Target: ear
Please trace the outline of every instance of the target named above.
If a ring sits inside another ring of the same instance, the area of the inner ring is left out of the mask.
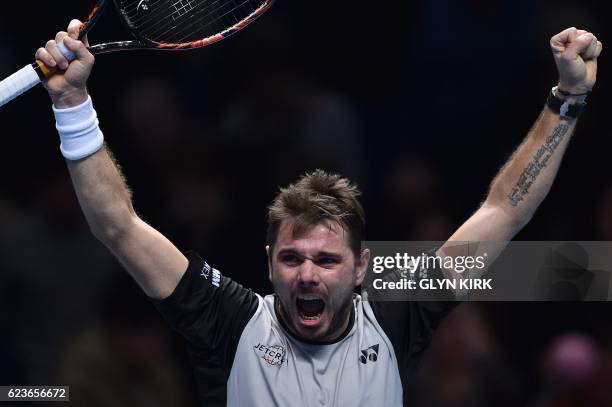
[[[366,272],[369,264],[371,254],[370,250],[366,248],[361,253],[360,257],[356,261],[355,272],[356,270],[355,281],[355,287],[361,285],[365,277]]]
[[[268,264],[268,277],[270,282],[272,282],[272,260],[271,255],[272,255],[270,246],[266,244],[265,248],[267,256]]]

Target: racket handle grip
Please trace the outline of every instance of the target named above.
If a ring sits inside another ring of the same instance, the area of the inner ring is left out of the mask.
[[[46,65],[41,61],[36,60],[37,67],[35,67],[44,78],[49,78],[55,74],[58,70],[58,66],[50,67]],[[62,41],[57,44],[60,51],[68,61],[72,61],[76,58],[76,54],[72,51],[67,48]]]
[[[4,105],[41,82],[45,78],[49,78],[57,72],[58,67],[49,67],[42,62],[38,60],[34,64],[26,66],[0,82],[0,106]],[[76,54],[67,48],[62,41],[58,45],[59,49],[69,62],[76,58]]]
[[[42,79],[50,77],[56,73],[58,69],[57,67],[48,67],[42,61],[37,60],[34,64],[26,66],[0,82],[0,106],[4,105],[41,82]],[[58,47],[64,56],[70,61],[74,60],[76,57],[75,53],[67,48],[63,42],[58,43]]]
[[[0,106],[2,106],[41,82],[39,77],[32,65],[28,65],[26,66],[0,82]]]

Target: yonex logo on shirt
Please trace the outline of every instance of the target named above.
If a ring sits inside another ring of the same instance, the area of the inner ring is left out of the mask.
[[[377,361],[379,347],[379,343],[364,350],[361,350],[360,361],[361,363],[366,364],[368,361],[375,362]]]

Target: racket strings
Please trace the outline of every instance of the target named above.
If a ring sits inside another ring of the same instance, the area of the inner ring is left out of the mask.
[[[140,18],[138,18],[139,10],[142,6],[141,2],[133,1],[125,1],[122,3],[134,3],[134,7],[129,12],[127,6],[123,7],[129,19],[136,25],[140,25],[155,20],[159,20],[162,15],[169,17],[168,12],[170,7],[181,4],[181,1],[171,0],[158,0],[150,3],[146,3],[146,9],[142,8],[143,11]],[[160,6],[160,2],[165,4]]]
[[[178,25],[171,24],[177,21],[173,18],[170,24],[164,24],[173,17],[173,14],[168,14],[164,17],[158,19],[160,20],[154,21],[156,18],[151,18],[145,22],[141,23],[140,27],[144,29],[145,24],[148,22],[153,22],[153,24],[149,27],[147,27],[147,36],[155,39],[160,30],[164,30],[171,29],[178,27]],[[221,8],[228,0],[215,0],[203,8],[201,8],[195,13],[190,16],[191,17],[195,16],[196,14],[200,14],[207,11],[211,11],[210,13],[203,16],[202,18],[206,18],[216,11],[215,4],[219,8],[219,4],[221,4]]]
[[[172,18],[172,22],[173,23],[177,20],[175,13],[179,17],[181,16],[180,12],[186,10],[186,6],[183,0],[177,1],[166,1],[164,5],[160,7],[156,7],[152,13],[149,13],[139,20],[134,19],[133,22],[137,29],[143,30],[147,29],[146,36],[149,37],[155,37],[159,30],[154,30],[158,25],[162,30],[166,25],[164,20],[168,20]],[[199,13],[209,10],[217,4],[225,0],[215,0],[199,11]],[[191,10],[197,7],[198,3],[194,0],[187,0]],[[149,9],[151,9],[164,0],[158,0],[157,2],[149,4]],[[148,23],[153,23],[150,27],[146,27]],[[134,10],[138,9],[138,4],[137,6]],[[171,24],[173,29],[175,25]],[[176,6],[181,6],[180,8]]]
[[[131,0],[129,1],[123,1],[121,6],[124,11],[124,15],[129,21],[132,27],[136,28],[137,30],[150,23],[161,23],[166,19],[171,17],[171,13],[169,13],[169,7],[172,7],[172,1],[164,0],[158,0],[151,3],[147,3],[147,8],[143,10],[142,14],[139,14],[139,10],[141,6],[141,2]],[[127,5],[122,5],[126,3],[133,3],[134,7],[128,12],[129,6]]]
[[[210,37],[228,30],[233,26],[245,20],[264,4],[261,0],[159,0],[146,3],[146,9],[140,10],[146,0],[125,0],[120,1],[124,16],[140,35],[152,41],[163,43],[177,43],[189,42]]]
[[[208,37],[219,33],[228,29],[249,16],[255,10],[252,8],[240,10],[250,3],[250,0],[240,1],[226,1],[217,8],[203,15],[196,16],[202,12],[192,14],[184,26],[174,27],[160,34],[156,33],[160,40],[164,42],[180,43]]]
[[[231,9],[220,15],[208,20],[208,17],[214,13],[211,13],[207,16],[203,16],[196,21],[194,21],[178,30],[169,30],[161,35],[160,37],[164,39],[163,42],[176,43],[182,43],[191,40],[205,38],[211,35],[217,34],[229,29],[233,26],[239,23],[250,15],[255,10],[251,7],[247,8],[251,0],[244,0]],[[212,34],[206,35],[210,32]]]

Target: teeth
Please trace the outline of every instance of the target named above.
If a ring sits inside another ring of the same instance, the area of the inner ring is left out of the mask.
[[[299,299],[306,300],[320,300],[320,297],[313,295],[306,295],[304,296],[298,296]]]
[[[320,313],[314,316],[310,316],[302,315],[302,318],[306,320],[313,320],[318,319],[321,315]]]

